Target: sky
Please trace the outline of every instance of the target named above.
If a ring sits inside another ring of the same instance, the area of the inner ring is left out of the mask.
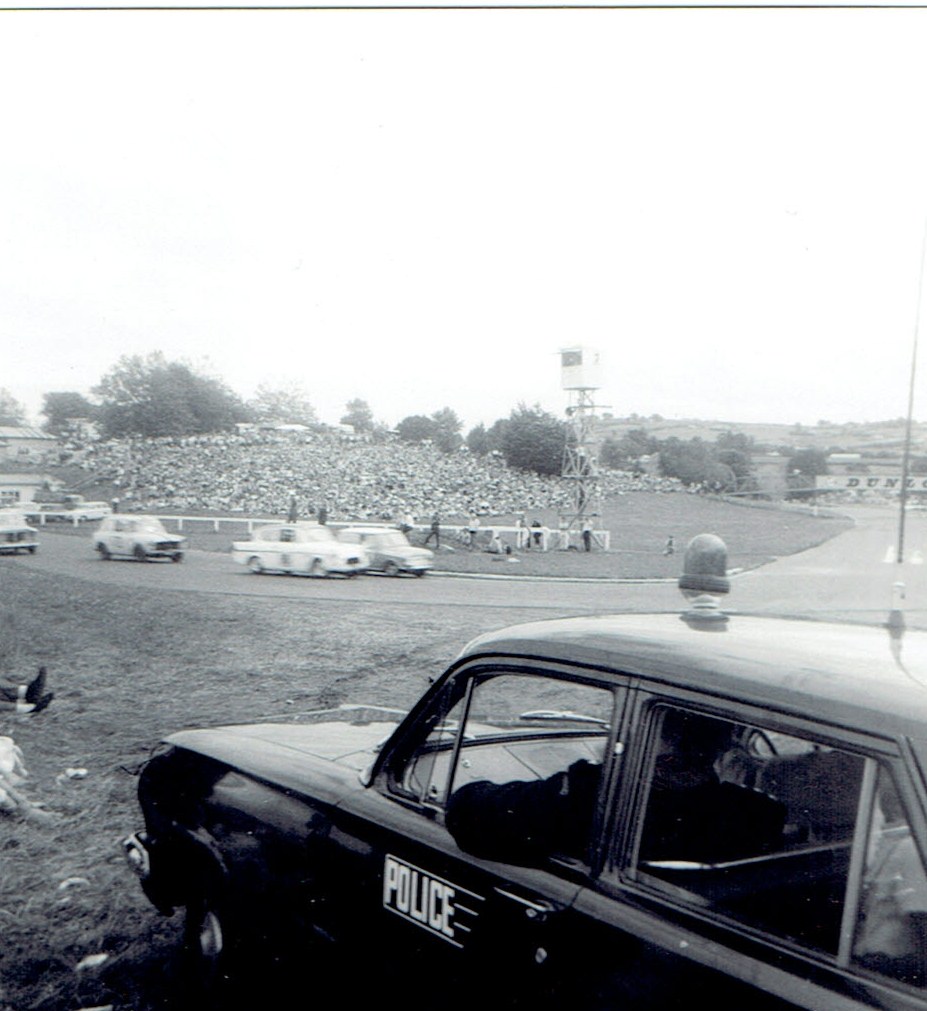
[[[595,399],[603,413],[797,423],[884,420],[906,414],[927,216],[927,9],[613,9],[278,10],[0,10],[0,125],[0,382],[38,422],[44,392],[89,391],[121,357],[159,351],[220,379],[247,400],[260,387],[301,386],[322,420],[335,423],[357,396],[386,424],[450,406],[468,428],[497,420],[522,402],[564,415],[558,350],[578,345],[598,351],[603,371]],[[927,348],[916,384],[915,417],[927,417]]]

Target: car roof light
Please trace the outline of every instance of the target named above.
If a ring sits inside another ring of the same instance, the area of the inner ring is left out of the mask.
[[[716,534],[699,534],[692,539],[687,546],[684,557],[683,572],[678,581],[679,589],[691,606],[682,614],[684,619],[699,622],[727,622],[727,616],[719,607],[719,597],[730,592],[730,582],[727,576],[727,548],[725,542]]]

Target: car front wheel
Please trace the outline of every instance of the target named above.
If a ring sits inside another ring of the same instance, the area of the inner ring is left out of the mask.
[[[397,576],[399,573],[398,565],[393,561],[386,561],[383,567],[384,574],[388,576]]]
[[[135,560],[142,562],[147,561],[147,554],[144,548],[141,544],[137,544],[134,548],[133,553]]]
[[[249,559],[247,564],[250,571],[254,574],[262,574],[265,570],[262,562],[259,557],[254,556]]]
[[[233,935],[224,904],[211,896],[202,896],[191,900],[187,905],[184,926],[184,956],[188,993],[205,1002],[217,996],[220,990],[228,985]]]
[[[175,552],[171,557],[173,562],[178,563],[183,560],[183,552]]]
[[[320,558],[313,559],[313,561],[309,571],[311,576],[324,577],[328,575],[328,568]]]
[[[101,543],[97,545],[97,550],[100,556],[102,561],[109,561],[112,557],[111,553],[106,545]]]

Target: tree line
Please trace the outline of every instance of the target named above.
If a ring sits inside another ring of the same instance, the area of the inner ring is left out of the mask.
[[[250,400],[244,400],[217,377],[207,375],[185,362],[167,360],[160,351],[145,356],[131,355],[120,358],[92,389],[92,399],[73,391],[47,392],[42,399],[43,428],[52,435],[65,436],[73,432],[76,418],[94,423],[103,438],[195,435],[229,431],[238,423],[319,425],[316,413],[305,390],[298,383],[280,388],[261,386]],[[535,405],[518,404],[509,415],[488,427],[479,423],[464,436],[462,421],[449,406],[428,415],[410,414],[392,428],[376,420],[367,402],[359,397],[347,402],[341,423],[373,438],[397,438],[408,443],[429,443],[445,454],[465,449],[476,456],[496,455],[513,468],[548,475],[559,475],[573,428],[565,421]],[[722,490],[748,491],[755,486],[751,457],[757,449],[752,438],[737,432],[722,433],[714,443],[699,439],[655,438],[642,427],[603,441],[597,458],[601,468],[642,473],[649,459],[658,459],[658,473],[690,485],[702,485]],[[819,450],[796,450],[776,446],[789,460],[790,470],[809,477],[826,472],[826,452]],[[6,390],[0,389],[0,425],[24,425],[26,411]],[[927,471],[927,460],[915,459],[913,472]]]

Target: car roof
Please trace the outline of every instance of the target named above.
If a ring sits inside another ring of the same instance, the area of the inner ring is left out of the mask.
[[[462,649],[459,660],[490,654],[565,662],[628,674],[679,688],[699,691],[851,728],[927,740],[927,632],[868,626],[730,614],[727,621],[688,621],[678,614],[614,615],[551,620],[514,626],[477,637]]]

